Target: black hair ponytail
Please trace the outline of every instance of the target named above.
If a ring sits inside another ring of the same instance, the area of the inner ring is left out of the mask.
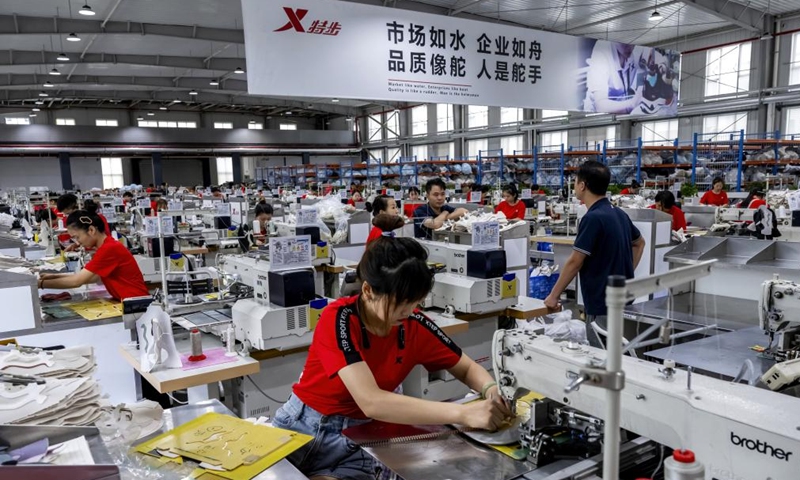
[[[80,229],[89,232],[89,227],[93,226],[101,233],[105,233],[105,225],[102,219],[95,213],[85,210],[77,210],[69,215],[66,222],[66,226],[68,227]]]
[[[83,210],[84,210],[96,216],[99,209],[99,204],[95,202],[96,201],[90,199],[86,199],[83,203]]]

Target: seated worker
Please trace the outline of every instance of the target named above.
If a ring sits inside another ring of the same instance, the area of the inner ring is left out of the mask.
[[[433,230],[440,229],[446,220],[456,220],[465,215],[468,211],[464,208],[460,208],[456,209],[446,204],[445,192],[447,186],[441,178],[434,178],[427,181],[425,187],[428,203],[418,207],[414,212],[415,237],[431,240]]]
[[[149,295],[141,272],[133,256],[122,243],[118,242],[104,232],[104,223],[96,213],[84,210],[78,210],[71,213],[67,219],[66,226],[72,240],[87,250],[97,249],[92,258],[81,271],[71,274],[45,274],[40,276],[38,287],[42,289],[68,289],[91,283],[96,283],[99,279],[104,284],[109,294],[116,300]]]
[[[672,230],[676,231],[685,230],[687,229],[687,223],[684,214],[680,208],[676,206],[675,198],[673,193],[669,191],[660,191],[655,198],[655,204],[648,208],[659,210],[672,216]]]
[[[538,184],[533,184],[531,188],[532,194],[538,194],[542,195],[546,193]]]
[[[516,219],[523,220],[525,216],[525,203],[519,200],[519,192],[515,184],[511,183],[503,187],[502,194],[503,200],[496,206],[494,211],[495,213],[502,212],[508,220]]]
[[[385,195],[380,195],[374,198],[372,203],[366,202],[366,210],[373,214],[372,228],[367,239],[366,244],[368,245],[373,241],[381,237],[382,233],[386,231],[392,231],[405,225],[403,219],[399,215],[399,210],[393,197]]]
[[[704,193],[700,200],[700,205],[717,206],[723,206],[727,207],[729,204],[729,200],[727,194],[724,190],[724,180],[720,177],[715,177],[712,182],[712,189]]]
[[[122,196],[123,201],[123,205],[127,205],[132,203],[134,201],[134,197],[133,193],[129,191],[125,191]]]
[[[211,190],[211,195],[213,199],[215,199],[224,200],[225,198],[219,187],[212,187]]]
[[[304,369],[288,401],[275,412],[273,426],[315,436],[315,440],[290,455],[287,459],[310,479],[374,480],[375,464],[371,456],[342,435],[342,430],[374,420],[405,425],[433,425],[458,424],[480,429],[495,430],[512,414],[500,396],[491,374],[468,356],[433,322],[417,310],[417,306],[433,287],[433,273],[426,264],[427,252],[415,239],[393,238],[387,233],[367,248],[357,268],[358,278],[363,282],[360,295],[340,299],[325,307],[315,330]],[[483,400],[463,405],[419,399],[392,392],[418,364],[430,371],[446,370],[470,388],[481,393]]]
[[[641,186],[638,181],[634,180],[631,183],[630,187],[627,187],[620,192],[621,195],[637,195]]]
[[[418,187],[413,186],[408,189],[408,202],[405,203],[403,207],[403,212],[406,217],[412,220],[414,216],[414,212],[419,205],[415,203],[420,201],[420,191]]]
[[[352,196],[348,201],[347,204],[355,207],[357,202],[363,202],[364,200],[362,195],[360,191],[356,190],[357,191],[353,191]]]
[[[62,194],[57,201],[57,210],[66,217],[79,209],[78,198],[75,194]],[[99,211],[99,204],[92,200],[88,199],[84,201],[84,210],[96,215],[101,219],[105,227],[104,229],[104,233],[109,236],[111,235],[111,229],[106,219]]]
[[[747,201],[743,203],[749,209],[757,209],[762,206],[766,206],[767,204],[764,192],[756,189],[754,189],[749,196],[750,200],[748,203]]]
[[[237,235],[239,239],[240,246],[244,252],[250,250],[252,244],[259,245],[264,245],[269,231],[269,223],[272,219],[274,211],[273,206],[262,200],[256,205],[254,214],[255,220],[259,222],[260,233],[247,234],[253,229],[250,225],[242,224],[239,228]]]

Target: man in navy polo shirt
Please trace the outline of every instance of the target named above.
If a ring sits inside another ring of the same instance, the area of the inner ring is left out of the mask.
[[[446,185],[441,178],[435,178],[428,181],[425,186],[428,203],[417,208],[414,212],[414,219],[415,237],[432,240],[432,232],[442,226],[446,220],[457,220],[467,213],[466,208],[460,208],[456,209],[451,206],[446,204],[446,197],[445,195]]]
[[[579,168],[575,182],[574,189],[577,198],[585,204],[588,210],[580,222],[572,253],[565,264],[559,279],[550,294],[545,300],[545,305],[551,309],[560,309],[559,299],[565,288],[579,274],[587,324],[587,336],[592,346],[603,347],[599,339],[589,325],[595,321],[603,330],[607,330],[605,292],[608,277],[612,275],[622,275],[629,279],[634,277],[634,271],[640,260],[645,246],[645,241],[626,213],[610,204],[605,196],[610,180],[610,171],[604,164],[594,161],[587,161]]]

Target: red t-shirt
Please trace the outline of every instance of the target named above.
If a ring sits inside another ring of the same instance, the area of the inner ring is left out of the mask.
[[[90,262],[84,267],[89,271],[100,277],[110,295],[117,300],[133,297],[149,295],[143,276],[133,256],[123,244],[108,236],[102,245],[98,248]]]
[[[757,209],[761,206],[767,205],[766,201],[762,199],[753,199],[748,207],[750,209]]]
[[[317,325],[304,369],[299,381],[293,386],[293,393],[308,406],[325,415],[339,415],[362,419],[366,418],[338,375],[338,371],[347,366],[365,360],[380,389],[390,392],[394,391],[416,365],[422,365],[429,371],[449,369],[455,366],[461,358],[461,350],[435,323],[419,312],[415,312],[399,326],[393,327],[386,337],[375,336],[363,329],[358,313],[358,295],[339,299],[325,308]],[[362,337],[365,332],[368,340]]]
[[[97,213],[98,217],[103,221],[104,225],[104,232],[107,236],[111,237],[111,232],[109,224],[105,216],[99,213]]]
[[[726,191],[721,191],[719,195],[715,193],[711,190],[709,190],[700,198],[700,203],[704,205],[717,206],[729,206],[729,201]]]
[[[524,219],[525,215],[525,203],[519,200],[515,206],[511,206],[508,202],[504,200],[495,208],[495,213],[503,212],[507,219]]]
[[[668,213],[672,216],[672,230],[677,231],[682,229],[685,231],[687,228],[687,224],[684,213],[681,209],[674,205]],[[652,205],[647,208],[656,209],[656,205]]]
[[[366,245],[369,245],[372,241],[376,240],[382,236],[383,230],[376,226],[373,226],[366,241]]]

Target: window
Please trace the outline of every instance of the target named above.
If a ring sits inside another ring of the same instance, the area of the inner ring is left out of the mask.
[[[228,182],[233,182],[233,164],[232,157],[216,157],[217,177],[217,183],[222,184]]]
[[[57,119],[56,120],[56,125],[63,126],[76,126],[75,119],[69,118],[59,118]]]
[[[96,119],[95,124],[96,122],[96,126],[111,127],[117,127],[118,125],[118,120],[114,119]]]
[[[659,146],[666,146],[673,145],[676,138],[678,138],[678,119],[659,121],[641,123],[641,137],[644,144]]]
[[[412,135],[428,135],[428,105],[420,105],[411,109],[412,125]]]
[[[6,125],[30,125],[30,119],[28,118],[16,117],[7,117],[5,121]]]
[[[469,129],[475,128],[488,127],[488,106],[468,106],[468,114],[467,125]]]
[[[800,107],[796,107],[794,108],[788,108],[784,110],[786,113],[786,119],[785,132],[789,135],[794,135],[794,139],[800,139]]]
[[[398,111],[396,110],[391,113],[387,114],[386,119],[386,133],[385,135],[387,140],[398,140],[400,131],[399,119],[400,115]]]
[[[412,157],[416,157],[416,161],[423,161],[428,160],[428,147],[429,146],[425,145],[412,146]]]
[[[387,151],[387,163],[397,163],[399,160],[401,156],[401,149],[397,147],[393,148],[388,148]]]
[[[141,127],[154,128],[158,127],[158,123],[157,121],[139,120],[138,122],[138,126]]]
[[[231,129],[234,127],[233,126],[232,122],[215,122],[214,124],[214,128],[217,129]]]
[[[543,120],[556,119],[561,119],[568,116],[569,112],[568,111],[554,110],[542,110],[541,112]]]
[[[280,131],[281,130],[285,130],[289,131],[290,130],[292,131],[297,130],[297,125],[292,123],[287,124],[283,123],[279,126]]]
[[[523,109],[519,108],[500,108],[500,123],[502,124],[517,123],[523,121]]]
[[[106,189],[121,188],[124,184],[122,164],[122,158],[101,158],[101,165],[103,188]]]
[[[383,140],[381,120],[381,113],[376,115],[368,115],[367,119],[368,135],[367,142],[379,142]]]
[[[602,149],[605,141],[612,142],[616,139],[616,126],[604,127],[590,128],[586,130],[586,147],[591,150]]]
[[[440,143],[429,146],[429,155],[431,159],[437,156],[437,159],[444,159],[445,156],[449,159],[454,159],[455,146],[454,142],[448,142],[444,143]]]
[[[565,131],[545,132],[541,133],[541,152],[549,152],[560,151],[563,145],[565,151],[568,147],[568,131],[564,130]]]
[[[367,150],[369,156],[369,160],[372,161],[382,161],[383,156],[384,152],[384,149],[380,148],[376,148],[378,149],[373,149]]]
[[[743,44],[728,46],[712,49],[707,52],[707,58],[705,92],[706,97],[747,92],[750,86],[751,48],[751,43],[743,43]]]
[[[264,129],[264,125],[261,123],[249,123],[248,125],[248,129],[258,130],[262,130]]]
[[[437,133],[443,133],[453,131],[454,129],[453,104],[437,104]]]
[[[161,128],[177,128],[177,122],[173,121],[158,121],[158,127]]]
[[[177,122],[177,128],[197,128],[196,122],[191,121],[193,122]]]
[[[707,116],[703,118],[703,134],[714,133],[738,133],[742,130],[744,130],[746,134],[747,126],[747,113],[735,113],[712,116]],[[723,140],[723,138],[713,139],[706,139],[709,140]]]
[[[502,151],[504,156],[512,155],[523,150],[523,145],[524,139],[523,135],[516,135],[514,136],[500,137],[500,143]]]
[[[792,40],[791,56],[789,66],[790,67],[789,84],[792,85],[800,84],[800,32],[793,33]]]
[[[475,140],[467,140],[467,154],[469,158],[478,157],[480,151],[484,151],[488,150],[488,139],[479,139]]]

